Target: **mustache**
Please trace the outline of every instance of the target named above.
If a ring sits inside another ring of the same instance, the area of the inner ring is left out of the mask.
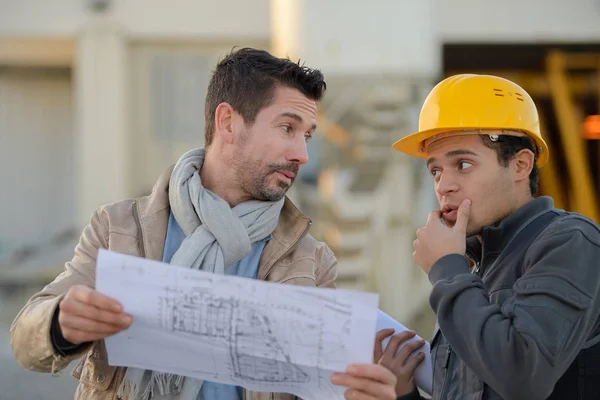
[[[270,163],[269,168],[271,172],[282,171],[283,171],[293,172],[296,176],[299,170],[299,165],[295,163],[286,163],[284,164],[271,164]]]

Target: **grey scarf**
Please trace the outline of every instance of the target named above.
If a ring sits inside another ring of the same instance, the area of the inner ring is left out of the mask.
[[[227,202],[203,187],[199,174],[205,158],[205,149],[193,149],[182,156],[175,166],[170,178],[169,187],[169,201],[174,217],[185,233],[186,237],[172,258],[171,264],[219,274],[223,274],[225,269],[241,259],[250,251],[251,244],[263,239],[273,232],[277,224],[284,201],[270,202],[254,200],[241,203],[232,209]],[[171,374],[128,368],[124,379],[118,391],[119,396],[124,396],[129,400],[167,399],[172,400],[195,400],[203,381]]]

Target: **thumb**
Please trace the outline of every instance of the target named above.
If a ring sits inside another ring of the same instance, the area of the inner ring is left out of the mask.
[[[457,212],[457,218],[456,222],[454,226],[454,230],[462,233],[466,233],[467,226],[470,214],[471,201],[468,199],[462,201]]]

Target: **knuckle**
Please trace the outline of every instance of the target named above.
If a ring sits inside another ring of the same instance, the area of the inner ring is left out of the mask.
[[[378,388],[378,384],[369,380],[369,381],[362,380],[360,389],[364,392],[371,393],[376,393]]]
[[[413,362],[408,365],[407,366],[407,374],[409,375],[413,375],[417,367],[421,364],[422,360],[421,358],[416,358],[412,360]]]
[[[425,341],[424,340],[420,340],[416,342],[415,341],[415,345],[414,349],[417,350],[421,348],[425,345]]]
[[[383,329],[379,331],[378,331],[376,335],[376,341],[379,342],[384,341],[382,340],[392,335],[393,334],[393,330],[387,329]]]
[[[62,328],[63,325],[68,325],[69,321],[69,315],[61,311],[59,312],[58,319],[59,324]]]
[[[115,314],[104,311],[98,311],[96,317],[96,319],[112,324],[117,324],[120,322],[117,315]]]
[[[419,340],[415,341],[414,341],[407,344],[407,347],[412,351],[416,350],[423,346],[424,343]]]
[[[95,300],[95,296],[93,291],[87,291],[87,289],[84,293],[84,296],[86,303],[91,304],[93,304]]]
[[[116,327],[119,327],[119,329],[123,329],[121,327],[125,326],[126,325],[122,319],[117,315],[113,314],[109,314],[106,319],[108,322]]]
[[[389,358],[384,355],[380,359],[377,363],[378,364],[384,367],[384,368],[391,369],[391,363],[389,359]]]
[[[101,311],[95,308],[92,308],[92,309],[88,315],[88,318],[96,323],[96,322],[100,321],[110,323],[114,322],[113,321],[112,315],[109,314],[103,311]]]
[[[69,297],[74,295],[75,294],[79,292],[80,286],[78,285],[77,285],[70,287],[67,291],[67,293],[65,297]]]
[[[412,346],[407,345],[402,348],[402,349],[399,353],[399,358],[400,358],[405,361],[403,362],[408,362],[409,360],[410,355],[416,350],[411,347]]]
[[[403,333],[397,334],[393,336],[388,344],[389,347],[393,347],[392,346],[397,348],[397,347],[403,339],[403,337],[404,331]]]
[[[84,303],[89,303],[90,301],[90,292],[83,290],[79,290],[76,292],[79,300]]]
[[[368,389],[369,381],[369,380],[362,378],[360,378],[355,380],[352,386],[353,389],[361,391],[365,391]]]
[[[397,334],[391,339],[394,340],[396,344],[397,343],[402,342],[406,340],[413,335],[413,333],[409,331],[404,331],[402,332]]]
[[[73,294],[77,294],[80,295],[86,292],[86,287],[81,285],[76,285],[72,287],[68,290]]]
[[[74,306],[73,301],[72,299],[65,296],[61,302],[60,301],[59,312],[59,316],[65,312],[67,312],[72,311]]]

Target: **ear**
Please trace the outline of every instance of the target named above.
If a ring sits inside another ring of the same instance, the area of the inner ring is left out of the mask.
[[[217,107],[215,113],[215,138],[220,138],[220,140],[226,143],[231,144],[233,141],[234,134],[233,123],[234,119],[235,111],[231,105],[227,103],[220,103]]]
[[[511,162],[513,177],[515,181],[520,181],[528,179],[531,172],[534,166],[535,159],[534,154],[531,150],[526,149],[522,149],[515,155]]]

